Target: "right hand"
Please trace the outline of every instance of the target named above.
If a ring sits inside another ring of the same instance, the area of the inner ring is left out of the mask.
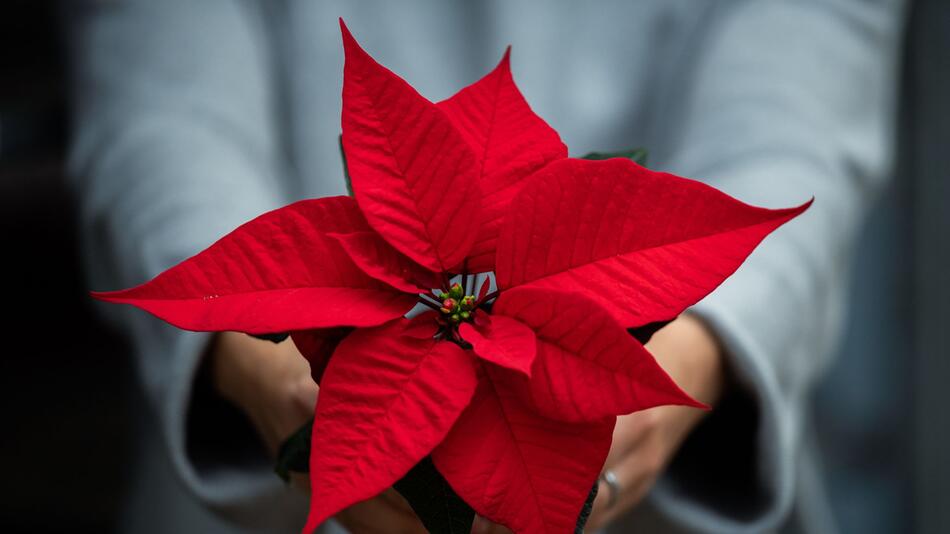
[[[276,458],[280,445],[312,417],[318,394],[318,387],[310,375],[309,365],[290,340],[276,344],[240,333],[224,332],[217,335],[210,353],[213,382],[219,394],[242,410],[254,425],[271,455]]]
[[[320,389],[311,377],[309,365],[290,340],[276,344],[240,333],[224,332],[216,336],[210,352],[213,381],[218,393],[244,411],[259,433],[271,455],[275,458],[282,442],[301,427],[313,414]],[[338,514],[335,518],[352,534],[423,534],[427,532],[404,499],[390,488],[378,496],[356,504]],[[292,476],[293,486],[309,493],[309,477],[304,474]]]

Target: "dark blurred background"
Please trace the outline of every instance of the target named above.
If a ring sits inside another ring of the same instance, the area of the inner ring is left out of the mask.
[[[6,0],[0,8],[0,274],[6,299],[0,313],[7,336],[0,370],[0,532],[60,533],[113,532],[113,519],[121,506],[132,423],[137,415],[129,409],[132,373],[122,340],[96,320],[85,293],[75,233],[74,210],[63,173],[68,127],[67,81],[55,1]],[[835,517],[844,533],[950,532],[950,403],[944,393],[950,386],[950,287],[947,274],[950,267],[950,49],[950,1],[922,0],[912,4],[903,69],[899,161],[893,182],[869,218],[854,266],[852,309],[840,355],[814,399],[815,436],[823,452],[824,474]]]
[[[0,3],[0,251],[0,275],[6,300],[0,309],[6,339],[0,360],[0,524],[0,532],[59,533],[108,533],[120,502],[128,458],[129,421],[136,416],[127,409],[132,371],[119,339],[95,319],[83,283],[75,232],[75,217],[63,174],[67,128],[66,77],[55,2],[20,0]]]

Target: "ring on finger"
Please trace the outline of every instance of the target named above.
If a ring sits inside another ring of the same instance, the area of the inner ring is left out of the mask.
[[[621,489],[619,482],[615,473],[612,470],[608,469],[603,471],[599,478],[608,488],[609,492],[606,504],[606,508],[609,509],[616,505],[620,495]]]

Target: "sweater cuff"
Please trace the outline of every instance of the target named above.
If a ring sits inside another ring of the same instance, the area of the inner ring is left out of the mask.
[[[227,417],[227,421],[240,423],[242,415],[218,411],[222,406],[197,406],[196,402],[206,401],[209,392],[197,392],[201,385],[200,370],[212,335],[180,331],[149,318],[151,334],[158,337],[143,350],[162,348],[166,353],[145,355],[170,359],[169,373],[164,381],[165,394],[157,408],[165,446],[175,470],[187,489],[212,510],[235,523],[252,528],[297,527],[303,522],[307,507],[307,499],[303,494],[283,484],[273,472],[266,456],[254,453],[259,446],[256,435],[240,427],[228,429],[231,439],[244,432],[244,440],[230,442],[219,434],[227,425],[221,426],[213,417]],[[195,441],[215,435],[212,440],[199,444]],[[220,446],[218,451],[208,450]]]
[[[657,508],[671,520],[697,531],[731,533],[770,531],[777,528],[788,514],[793,500],[792,445],[789,411],[768,358],[739,320],[731,312],[737,304],[725,302],[730,297],[717,291],[689,310],[704,321],[720,339],[731,375],[731,386],[715,410],[694,429],[648,497]]]

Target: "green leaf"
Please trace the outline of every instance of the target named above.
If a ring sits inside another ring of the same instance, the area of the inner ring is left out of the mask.
[[[285,482],[289,482],[290,471],[304,473],[309,472],[309,464],[313,418],[310,418],[310,420],[283,442],[279,449],[277,461],[275,467],[275,471]]]
[[[426,457],[421,461],[401,479],[394,484],[394,489],[404,497],[429,532],[435,534],[470,534],[475,514],[474,510],[458,496],[435,467],[430,457]]]
[[[625,158],[630,159],[639,165],[646,166],[648,153],[646,149],[640,148],[636,148],[632,149],[624,150],[613,152],[591,152],[581,157],[581,159],[596,160],[602,160],[614,158]]]
[[[354,196],[350,175],[348,170],[348,166],[346,156],[343,145],[342,134],[338,136],[338,141],[339,147],[343,168],[344,178],[347,191],[349,196]]]
[[[289,333],[277,333],[273,334],[247,334],[254,338],[272,342],[276,344],[285,341],[289,337]]]

